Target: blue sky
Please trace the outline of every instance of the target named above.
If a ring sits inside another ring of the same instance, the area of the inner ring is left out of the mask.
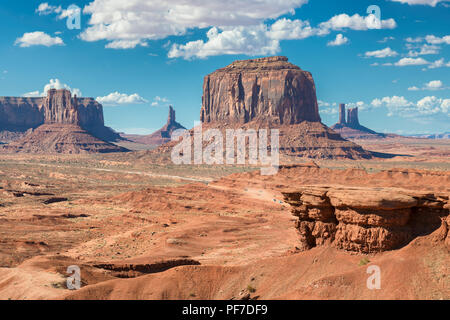
[[[291,0],[203,1],[159,1],[147,0],[31,1],[19,0],[0,2],[0,96],[40,96],[49,87],[67,87],[84,96],[97,98],[104,106],[106,124],[117,130],[132,133],[150,133],[165,124],[170,103],[176,108],[178,121],[190,128],[199,117],[204,76],[236,60],[273,55],[286,55],[291,62],[312,73],[316,83],[321,115],[324,123],[331,125],[337,122],[337,104],[343,102],[360,106],[360,122],[377,131],[409,134],[450,131],[450,1],[428,0],[397,0],[367,1]],[[82,9],[80,29],[68,29],[67,22],[73,12],[66,9],[73,3]],[[371,4],[380,7],[381,21],[375,20],[366,11]]]

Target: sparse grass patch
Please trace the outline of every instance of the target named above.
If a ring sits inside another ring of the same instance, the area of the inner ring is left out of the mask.
[[[249,284],[247,287],[247,291],[250,293],[252,293],[256,292],[256,288],[255,288]]]
[[[66,287],[66,283],[64,282],[52,282],[51,285],[53,288],[58,289],[65,289]]]
[[[361,266],[368,265],[366,264],[370,263],[370,260],[366,257],[364,257],[364,258],[360,260],[358,265]]]

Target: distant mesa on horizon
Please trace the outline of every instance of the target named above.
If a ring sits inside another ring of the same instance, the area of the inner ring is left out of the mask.
[[[121,139],[119,135],[111,129],[104,125],[103,106],[93,98],[72,96],[70,90],[64,89],[49,89],[46,97],[0,97],[0,130],[4,131],[19,132],[26,132],[27,130],[36,128],[45,123],[68,123],[78,125],[93,135],[100,139],[108,141],[115,141]]]
[[[0,97],[0,138],[10,141],[1,141],[8,143],[0,149],[5,152],[44,153],[90,153],[123,152],[128,150],[108,142],[123,139],[111,129],[104,125],[103,110],[102,105],[92,98],[78,98],[72,95],[70,91],[65,89],[50,89],[45,97],[30,98],[20,97]]]
[[[443,132],[445,133],[431,134],[417,134],[409,135],[410,137],[421,138],[438,140],[445,139],[450,139],[450,132]]]

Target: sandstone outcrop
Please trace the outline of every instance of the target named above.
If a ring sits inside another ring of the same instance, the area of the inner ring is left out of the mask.
[[[72,97],[70,91],[64,90],[49,89],[46,97],[29,98],[21,97],[0,97],[0,131],[5,132],[22,133],[30,129],[34,129],[43,124],[59,123],[60,124],[75,124],[102,140],[113,141],[121,139],[119,135],[109,128],[104,125],[103,106],[92,98],[84,98]]]
[[[449,218],[449,199],[448,195],[392,188],[375,188],[332,186],[306,186],[300,188],[296,191],[283,193],[286,202],[292,206],[293,215],[298,218],[296,225],[300,237],[301,249],[306,250],[316,246],[331,244],[341,249],[366,253],[372,253],[396,249],[405,245],[418,236],[429,234],[444,225],[446,234],[448,234],[447,222]],[[447,239],[445,234],[442,240]]]
[[[384,134],[378,133],[360,124],[359,119],[358,111],[358,107],[353,108],[349,108],[346,114],[346,108],[345,104],[339,104],[339,122],[332,126],[331,128],[337,132],[343,137],[347,139],[375,139],[384,138],[387,136]]]
[[[303,121],[320,121],[314,81],[311,74],[288,62],[287,57],[270,57],[257,59],[237,61],[226,67],[218,70],[204,78],[202,106],[200,118],[202,122],[231,122],[246,123],[254,120],[282,124],[297,124]]]
[[[169,113],[168,117],[167,122],[161,129],[149,135],[142,136],[136,135],[123,134],[122,137],[135,142],[149,145],[158,146],[166,143],[171,141],[172,134],[175,130],[182,129],[187,129],[176,121],[176,116],[175,111],[172,106],[169,106]]]

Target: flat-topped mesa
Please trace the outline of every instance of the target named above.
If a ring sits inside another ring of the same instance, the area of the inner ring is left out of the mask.
[[[0,97],[0,129],[18,128],[27,130],[38,126],[45,123],[78,124],[88,130],[95,127],[104,127],[103,108],[94,98],[84,98],[72,97],[71,92],[65,89],[58,90],[56,89],[50,89],[47,93],[47,97]]]
[[[78,99],[76,95],[72,97],[71,91],[63,89],[59,90],[55,89],[49,89],[45,98],[38,98],[32,103],[27,106],[38,110],[42,116],[39,120],[43,121],[39,125],[30,132],[0,148],[2,152],[13,153],[39,153],[50,154],[64,153],[68,154],[93,153],[125,152],[129,150],[102,140],[108,140],[108,137],[114,137],[115,133],[111,129],[104,126],[102,106],[91,98]],[[7,108],[14,110],[20,114],[23,100],[18,99],[14,101],[18,103],[15,107],[8,104]]]
[[[103,109],[102,105],[93,98],[80,98],[75,95],[72,98],[71,91],[64,89],[50,89],[47,93],[47,97],[0,97],[0,130],[25,132],[29,129],[33,129],[43,124],[73,124],[78,125],[87,131],[99,138],[104,140],[113,141],[121,137],[111,129],[104,125]]]
[[[217,70],[217,71],[230,72],[240,72],[242,69],[259,71],[264,70],[284,70],[288,69],[297,70],[302,70],[297,66],[288,62],[288,58],[284,56],[274,56],[272,57],[267,57],[254,59],[244,60],[238,60],[223,68]]]
[[[245,123],[255,121],[268,122],[278,124],[297,124],[304,121],[317,122],[321,121],[318,109],[315,84],[311,74],[288,62],[288,58],[279,56],[256,59],[236,61],[226,67],[218,70],[206,76],[204,80],[202,106],[200,118],[202,122]]]

